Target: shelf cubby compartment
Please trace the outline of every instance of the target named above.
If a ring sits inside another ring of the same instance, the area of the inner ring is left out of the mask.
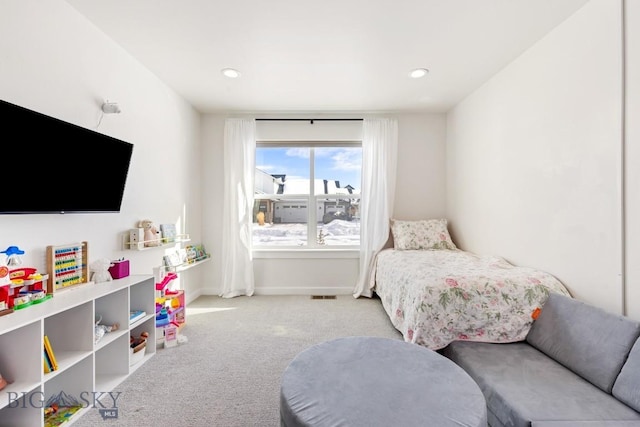
[[[54,401],[61,399],[65,403],[76,403],[83,407],[68,419],[71,421],[80,416],[82,411],[92,406],[94,393],[93,358],[90,353],[83,358],[76,361],[73,365],[62,371],[56,376],[46,380],[43,385],[44,407],[49,405]]]
[[[154,302],[155,294],[155,284],[153,278],[150,278],[135,284],[129,287],[129,305],[132,310],[141,310],[145,311],[147,315],[151,315],[155,313],[155,306]]]
[[[129,335],[128,330],[122,330],[120,334],[113,340],[109,344],[102,347],[96,351],[95,356],[96,383],[95,386],[97,391],[107,392],[113,390],[126,378],[129,373],[129,355],[128,351],[129,345]]]
[[[130,336],[137,338],[144,332],[148,333],[144,356],[141,362],[151,357],[155,354],[155,347],[151,344],[155,342],[155,284],[153,278],[139,282],[129,287],[129,303],[132,310],[142,310],[146,312],[145,316],[130,325]],[[133,363],[138,359],[131,359],[141,357],[130,354],[129,372],[133,372],[144,363]]]
[[[37,387],[29,389],[21,389],[17,388],[12,390],[4,389],[1,392],[3,396],[2,401],[2,405],[0,405],[0,425],[5,426],[42,426],[42,407],[44,404],[40,384]]]
[[[33,389],[38,387],[41,381],[43,373],[42,349],[41,345],[42,335],[41,323],[37,320],[0,336],[0,374],[9,383],[0,393],[0,409],[17,404],[9,401],[9,399],[16,398]]]
[[[128,336],[128,329],[126,329],[126,325],[124,328],[120,326],[117,330],[106,333],[98,342],[95,346],[95,350],[98,351],[104,347],[109,346],[113,342],[117,340],[122,336]]]
[[[88,356],[92,353],[94,345],[94,313],[92,301],[87,301],[69,309],[50,316],[44,319],[44,333],[49,339],[58,365],[58,369],[45,375],[45,380],[49,377],[54,377]]]
[[[100,297],[95,300],[95,320],[100,321],[99,325],[112,327],[117,324],[117,329],[105,333],[102,337],[96,344],[96,350],[116,339],[120,335],[127,332],[129,319],[128,302],[128,292],[125,287],[116,291],[112,292]]]
[[[144,352],[145,352],[142,361],[145,361],[154,355],[156,350],[155,345],[156,334],[155,325],[155,315],[149,316],[143,321],[136,324],[130,331],[130,335],[135,338],[140,337],[143,332],[147,332],[149,335],[146,341]],[[134,357],[138,357],[130,354],[130,362],[129,370],[130,374],[144,364],[140,362],[134,363],[137,359],[131,360]]]

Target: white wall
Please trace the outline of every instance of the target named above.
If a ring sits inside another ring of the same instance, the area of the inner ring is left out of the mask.
[[[621,165],[622,161],[621,0],[592,0],[452,110],[447,116],[447,207],[454,239],[465,249],[478,253],[499,255],[516,264],[544,269],[558,277],[576,297],[615,312],[622,313],[622,228]]]
[[[26,251],[23,264],[45,272],[45,246],[89,241],[89,259],[126,257],[131,260],[131,269],[133,274],[151,274],[153,267],[161,264],[163,249],[157,249],[141,252],[123,251],[119,235],[136,225],[138,220],[149,218],[157,224],[175,222],[195,240],[200,240],[201,227],[200,194],[200,170],[197,166],[200,147],[199,130],[199,115],[183,100],[63,0],[4,0],[0,5],[0,99],[133,143],[134,151],[120,214],[0,215],[0,250],[14,244]],[[59,177],[45,159],[38,159],[36,152],[33,159],[22,159],[29,171],[4,164],[5,175],[28,173],[46,185]],[[181,279],[188,299],[197,293],[202,273],[194,268],[182,274]],[[120,103],[122,114],[105,116],[98,129],[101,103],[106,99]],[[37,197],[37,194],[21,194],[19,181],[5,181],[3,197]],[[4,143],[21,143],[4,138]]]
[[[396,187],[395,217],[403,219],[441,217],[445,211],[445,116],[441,114],[396,114],[399,129],[398,158],[399,163]],[[267,255],[254,259],[255,289],[256,294],[351,294],[358,276],[358,264],[357,253],[337,253],[325,254],[318,258],[301,258],[291,254]],[[225,115],[205,115],[202,121],[203,153],[204,213],[203,231],[206,245],[211,246],[214,253],[220,253],[221,243],[223,180],[223,147],[224,125]],[[203,293],[218,294],[221,288],[221,267],[219,258],[205,265],[207,280]],[[296,116],[270,114],[269,117],[321,117],[321,115],[311,113]],[[355,114],[343,115],[337,114],[330,117],[369,117],[365,114]]]
[[[640,2],[636,0],[626,0],[626,119],[625,169],[626,173],[625,189],[626,223],[626,290],[627,312],[630,317],[640,320],[640,166],[640,119],[640,65]]]
[[[559,277],[577,296],[619,312],[621,308],[621,159],[620,0],[593,0],[476,92],[446,116],[402,113],[399,117],[399,146],[395,217],[410,219],[449,216],[454,240],[464,249],[502,255],[514,263],[546,269]],[[123,251],[119,236],[141,219],[149,218],[158,223],[175,222],[198,243],[203,242],[214,259],[180,275],[189,301],[201,293],[216,294],[220,291],[220,267],[223,115],[209,115],[202,119],[187,103],[62,0],[4,0],[0,7],[0,98],[136,144],[121,213],[88,215],[0,215],[0,250],[15,244],[26,250],[25,264],[43,270],[46,246],[88,240],[91,258],[131,258],[133,273],[149,273],[160,261],[162,249],[139,252]],[[634,261],[640,254],[640,195],[637,171],[632,167],[640,161],[640,150],[633,146],[640,134],[637,119],[640,99],[638,79],[640,57],[628,55],[626,204],[627,208],[627,295],[629,313],[640,319],[640,269]],[[357,274],[357,258],[316,259],[312,260],[260,259],[256,263],[257,292],[268,293],[291,287],[297,292],[316,292],[317,288],[350,290]],[[637,2],[628,2],[628,51],[638,50],[640,25]],[[120,103],[123,114],[104,117],[98,129],[100,105],[106,99]],[[53,172],[38,170],[45,186]],[[280,271],[288,271],[285,282]]]

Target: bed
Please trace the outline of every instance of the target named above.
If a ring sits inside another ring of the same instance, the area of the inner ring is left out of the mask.
[[[429,224],[413,224],[419,221],[392,221],[393,248],[381,250],[375,259],[372,285],[393,325],[402,333],[405,340],[436,350],[446,347],[451,341],[462,340],[501,343],[520,341],[524,339],[550,292],[571,296],[565,286],[551,274],[537,269],[512,265],[503,258],[495,256],[482,256],[458,249],[452,242],[447,230],[446,220],[422,220]]]

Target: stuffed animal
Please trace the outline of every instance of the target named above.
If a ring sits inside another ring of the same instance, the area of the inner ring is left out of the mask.
[[[97,260],[90,264],[90,270],[93,272],[91,276],[91,280],[95,283],[105,282],[113,280],[111,275],[108,270],[112,265],[111,261],[107,259],[103,258]]]
[[[146,247],[161,246],[161,237],[159,232],[151,220],[141,220],[138,224],[138,228],[144,229],[144,246]]]

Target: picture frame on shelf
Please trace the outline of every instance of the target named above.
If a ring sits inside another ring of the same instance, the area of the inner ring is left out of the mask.
[[[182,264],[181,258],[180,257],[177,251],[172,251],[163,257],[163,261],[166,267],[176,267]]]
[[[177,232],[175,224],[160,224],[160,228],[162,243],[168,243],[175,242],[176,238]]]
[[[182,248],[177,250],[177,253],[180,260],[180,264],[185,264],[188,262],[187,255],[187,250],[184,248]]]

